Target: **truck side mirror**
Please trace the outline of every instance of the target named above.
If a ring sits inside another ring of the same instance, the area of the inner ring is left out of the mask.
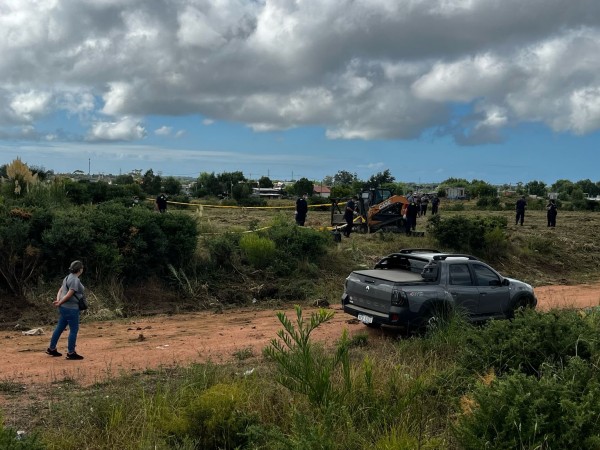
[[[505,277],[502,281],[502,285],[505,286],[509,286],[510,284],[510,280],[506,278]]]

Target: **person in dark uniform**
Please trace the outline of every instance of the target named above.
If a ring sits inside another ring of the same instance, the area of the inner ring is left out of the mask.
[[[305,192],[301,197],[297,199],[296,204],[296,212],[295,216],[296,220],[296,224],[300,226],[304,226],[308,210],[307,200],[307,195]]]
[[[554,200],[552,199],[551,199],[546,207],[547,209],[547,219],[548,227],[555,227],[556,225],[557,207]]]
[[[407,206],[405,210],[405,230],[407,235],[411,235],[411,230],[414,231],[416,227],[416,222],[419,211],[419,208],[413,198],[413,200]]]
[[[516,203],[516,226],[520,221],[520,225],[522,226],[524,222],[525,211],[527,204],[526,199],[525,201],[525,196],[522,196]]]
[[[165,213],[167,209],[167,197],[164,193],[160,193],[156,199],[156,204],[157,208],[160,213]]]
[[[421,210],[420,212],[422,216],[425,216],[427,214],[427,210],[429,201],[429,196],[426,194],[424,194],[421,198]]]
[[[347,202],[344,214],[344,218],[346,222],[346,226],[343,233],[346,237],[350,237],[352,230],[353,226],[354,216],[357,206],[356,201],[357,203],[358,197],[354,196]]]
[[[432,206],[432,210],[431,208],[432,215],[436,215],[438,213],[438,209],[440,201],[438,197],[436,196],[434,196],[431,201]]]

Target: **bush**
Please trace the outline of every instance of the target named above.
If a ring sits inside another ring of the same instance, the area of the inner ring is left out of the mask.
[[[0,423],[0,448],[8,450],[44,450],[45,446],[39,441],[36,435],[28,435],[22,436],[18,435],[16,431],[10,428],[4,428]]]
[[[583,315],[579,311],[569,310],[541,313],[531,310],[517,313],[513,321],[492,321],[478,331],[469,334],[460,359],[462,366],[473,372],[482,373],[492,367],[498,375],[517,371],[529,375],[539,376],[543,371],[543,365],[550,364],[564,365],[569,358],[577,356],[584,360],[592,360],[594,354],[597,358],[600,341],[599,317],[597,313]]]
[[[486,240],[486,233],[489,233],[496,229],[501,230],[507,227],[507,219],[501,216],[492,216],[483,218],[479,216],[474,217],[456,216],[443,219],[438,215],[430,218],[428,222],[428,226],[432,231],[433,236],[442,247],[449,248],[459,252],[465,252],[485,256],[487,245],[497,245],[498,239],[498,232],[487,234],[487,243]]]
[[[184,434],[192,438],[199,448],[242,448],[247,442],[246,429],[252,422],[251,415],[244,410],[248,399],[248,394],[242,384],[227,384],[221,383],[213,386],[204,391],[186,407],[185,414]]]
[[[294,225],[281,219],[277,219],[273,225],[267,232],[269,238],[276,243],[278,263],[275,266],[281,275],[289,273],[293,270],[298,269],[298,261],[308,260],[314,262],[324,255],[325,255],[328,247],[333,242],[328,232],[320,232],[307,228]]]
[[[275,243],[270,239],[260,236],[255,233],[249,233],[251,234],[246,234],[241,238],[239,243],[241,249],[252,266],[259,268],[264,268],[270,265],[273,261],[276,251]]]
[[[496,196],[492,197],[480,197],[477,201],[476,205],[477,209],[484,210],[501,210],[502,208],[500,204],[500,199]]]
[[[240,234],[227,233],[226,234],[214,236],[206,237],[204,241],[208,249],[211,261],[215,267],[222,268],[231,268],[232,264],[238,260]]]
[[[30,240],[30,234],[32,230],[33,214],[30,210],[18,208],[12,208],[0,216],[0,285],[5,285],[15,296],[23,295],[28,287],[28,283],[36,278],[42,254],[39,244]]]
[[[281,311],[277,315],[283,327],[278,333],[279,340],[272,339],[270,345],[264,351],[265,355],[277,364],[278,380],[281,384],[292,391],[306,395],[311,404],[320,407],[326,407],[330,402],[339,398],[343,393],[351,391],[350,365],[348,352],[349,344],[348,335],[345,329],[333,357],[327,355],[310,341],[310,335],[320,325],[330,320],[333,316],[333,312],[321,309],[317,312],[312,313],[308,321],[303,320],[301,307],[296,306],[296,325]],[[332,377],[339,367],[343,377],[343,386],[337,389]]]
[[[568,360],[565,370],[555,367],[546,368],[547,374],[539,379],[520,373],[514,373],[503,378],[494,380],[491,384],[481,383],[475,390],[471,398],[463,399],[463,404],[467,405],[459,419],[456,430],[456,435],[462,448],[477,450],[484,448],[504,449],[525,448],[564,448],[583,449],[600,448],[600,425],[597,419],[597,413],[600,409],[600,385],[598,367],[576,357]]]
[[[178,268],[188,267],[193,261],[197,245],[198,232],[193,218],[184,214],[156,214],[145,208],[124,207],[120,201],[112,201],[95,206],[63,207],[54,211],[37,207],[0,209],[0,281],[17,295],[22,295],[32,281],[43,275],[51,278],[63,275],[72,260],[81,259],[86,266],[88,276],[93,276],[96,281],[106,281],[116,277],[126,277],[131,280],[146,279],[152,275],[166,273],[168,263]],[[39,261],[45,261],[42,268]]]

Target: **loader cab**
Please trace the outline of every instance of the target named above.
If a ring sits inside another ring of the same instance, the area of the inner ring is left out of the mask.
[[[391,190],[389,189],[376,188],[378,189],[373,188],[373,189],[366,190],[361,193],[361,198],[364,203],[368,206],[372,206],[380,203],[390,198],[393,194]]]

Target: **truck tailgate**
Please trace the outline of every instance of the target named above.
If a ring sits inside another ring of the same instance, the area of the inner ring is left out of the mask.
[[[387,314],[390,308],[393,287],[396,283],[419,282],[423,281],[422,277],[418,274],[406,271],[392,270],[363,270],[352,272],[347,279],[346,292],[349,296],[348,302],[354,305],[369,310]]]

